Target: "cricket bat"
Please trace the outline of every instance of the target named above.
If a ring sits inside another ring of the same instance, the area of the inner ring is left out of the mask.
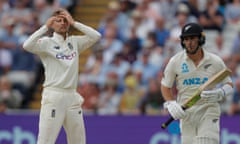
[[[223,80],[228,76],[231,74],[231,70],[227,68],[225,69],[224,69],[220,71],[215,75],[212,77],[206,82],[199,87],[193,95],[193,96],[188,99],[182,106],[183,110],[185,110],[189,108],[195,104],[201,97],[200,96],[201,92],[209,87],[211,87],[215,86]],[[174,118],[172,117],[170,117],[166,122],[161,125],[161,128],[164,129],[173,121],[174,121]]]

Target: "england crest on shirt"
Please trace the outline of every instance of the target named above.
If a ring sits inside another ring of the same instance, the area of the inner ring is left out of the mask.
[[[71,50],[73,50],[73,47],[71,43],[68,43],[68,48]]]

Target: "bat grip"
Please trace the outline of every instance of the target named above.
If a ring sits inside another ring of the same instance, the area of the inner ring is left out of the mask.
[[[174,118],[171,116],[168,120],[161,125],[162,130],[163,129],[167,128],[169,124],[173,121],[174,121]],[[182,109],[185,110],[187,110],[185,109],[187,108],[182,106]]]
[[[172,117],[170,117],[166,122],[161,125],[162,130],[163,129],[167,128],[168,125],[173,121],[174,121],[174,118]]]

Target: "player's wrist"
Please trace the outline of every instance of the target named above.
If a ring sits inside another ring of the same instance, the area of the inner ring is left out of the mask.
[[[70,25],[74,27],[75,25],[75,21],[73,19],[70,23]]]
[[[185,111],[183,109],[180,104],[179,104],[174,100],[170,100],[172,101],[167,101],[164,103],[164,107],[167,109],[170,114],[175,120],[177,119],[181,119],[185,117],[186,115]]]
[[[228,85],[230,84],[226,84],[220,88],[222,93],[222,96],[225,97],[233,94],[233,90],[232,86]]]
[[[170,101],[165,101],[163,104],[163,106],[166,110],[168,106],[168,105],[173,102],[175,102],[175,100],[168,100]]]

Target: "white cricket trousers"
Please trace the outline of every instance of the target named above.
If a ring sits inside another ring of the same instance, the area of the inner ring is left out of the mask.
[[[181,121],[181,126],[180,124],[181,129],[182,137],[181,135],[182,140],[182,144],[219,144],[220,142],[220,112],[220,105],[217,103],[206,103],[208,102],[197,105],[195,105],[187,110],[187,117],[182,120]]]
[[[40,112],[39,127],[39,131],[37,144],[55,144],[57,138],[62,127],[63,126],[66,133],[67,137],[68,144],[86,144],[85,130],[82,110],[81,106],[83,102],[83,98],[75,91],[77,90],[69,89],[48,88],[44,88],[42,95],[41,108]]]

